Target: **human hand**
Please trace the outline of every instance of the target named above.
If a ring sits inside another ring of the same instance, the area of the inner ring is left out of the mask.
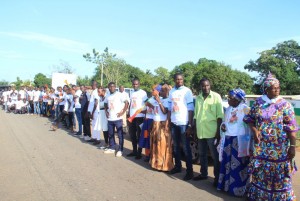
[[[193,131],[192,127],[189,126],[186,130],[186,136],[188,137],[192,137],[193,135]]]
[[[295,156],[295,146],[290,146],[288,150],[288,157],[289,159],[293,159]]]
[[[261,136],[259,132],[260,131],[255,130],[257,131],[254,133],[254,141],[257,145],[258,143],[259,145]]]
[[[226,125],[224,124],[221,125],[221,130],[224,132],[226,132],[227,128],[226,130]]]

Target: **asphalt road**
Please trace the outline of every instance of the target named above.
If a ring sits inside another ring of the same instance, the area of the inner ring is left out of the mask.
[[[194,181],[186,182],[182,180],[184,172],[173,176],[160,172],[152,170],[147,163],[142,160],[136,161],[135,159],[123,157],[118,158],[113,155],[109,155],[105,154],[95,146],[89,144],[61,129],[55,132],[49,130],[50,122],[47,118],[38,117],[29,115],[21,115],[7,114],[0,110],[0,201],[45,201],[49,200],[53,201],[94,200],[100,201],[109,200],[118,200],[141,201],[153,200],[160,201],[171,201],[181,200],[188,201],[201,200],[205,201],[214,200],[228,200],[232,201],[245,199],[232,197],[213,188],[212,184],[213,178],[205,181]],[[299,199],[300,197],[300,173],[298,172],[294,177],[294,189]],[[129,135],[126,135],[125,146],[125,155],[130,152],[131,143],[128,140]],[[199,166],[195,164],[194,169],[195,175],[199,170]],[[300,165],[300,154],[298,151],[297,156],[297,161]],[[212,166],[209,170],[209,175],[212,176]]]

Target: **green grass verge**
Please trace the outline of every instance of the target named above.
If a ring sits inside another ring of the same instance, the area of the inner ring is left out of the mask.
[[[298,139],[296,143],[297,146],[300,147],[300,131],[298,131],[297,134],[297,139]],[[300,116],[296,116],[296,120],[299,126],[300,126]]]

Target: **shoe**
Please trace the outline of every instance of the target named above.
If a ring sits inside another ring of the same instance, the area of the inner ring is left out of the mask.
[[[186,173],[186,174],[183,179],[185,181],[187,181],[193,179],[193,173]]]
[[[205,176],[199,175],[195,177],[194,176],[193,180],[197,181],[204,180],[205,180],[209,177]]]
[[[114,149],[110,149],[110,148],[104,151],[105,154],[114,154],[115,152],[115,150]]]
[[[86,142],[96,142],[96,139],[91,138],[91,139]]]
[[[101,143],[99,139],[99,141],[97,140],[91,144],[95,145],[99,145]]]
[[[85,137],[86,136],[80,135],[79,138],[84,139]]]
[[[89,141],[91,138],[89,136],[85,136],[84,139],[85,141]]]
[[[132,153],[127,154],[127,157],[133,157],[138,155],[134,152],[130,152]]]
[[[144,162],[148,162],[147,163],[150,161],[150,157],[146,157],[144,160]]]
[[[214,180],[213,185],[215,187],[219,186],[218,185],[218,180]]]
[[[174,167],[170,172],[169,170],[169,174],[174,174],[182,172],[181,171],[181,169]]]
[[[116,154],[116,157],[121,157],[122,156],[122,152],[120,151],[119,150]]]
[[[137,154],[135,157],[136,160],[138,160],[142,158],[141,154]]]

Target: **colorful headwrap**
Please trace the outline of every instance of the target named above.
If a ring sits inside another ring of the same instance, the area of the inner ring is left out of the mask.
[[[263,82],[261,86],[261,90],[263,94],[266,94],[266,89],[275,84],[280,84],[279,80],[274,77],[276,76],[274,76],[269,72],[268,76],[267,77]]]
[[[161,91],[162,87],[162,85],[157,85],[153,88],[159,92]]]
[[[246,101],[245,98],[246,94],[245,94],[244,90],[243,90],[239,88],[235,88],[237,89],[233,89],[229,91],[229,95],[236,99],[236,100],[245,102]]]

